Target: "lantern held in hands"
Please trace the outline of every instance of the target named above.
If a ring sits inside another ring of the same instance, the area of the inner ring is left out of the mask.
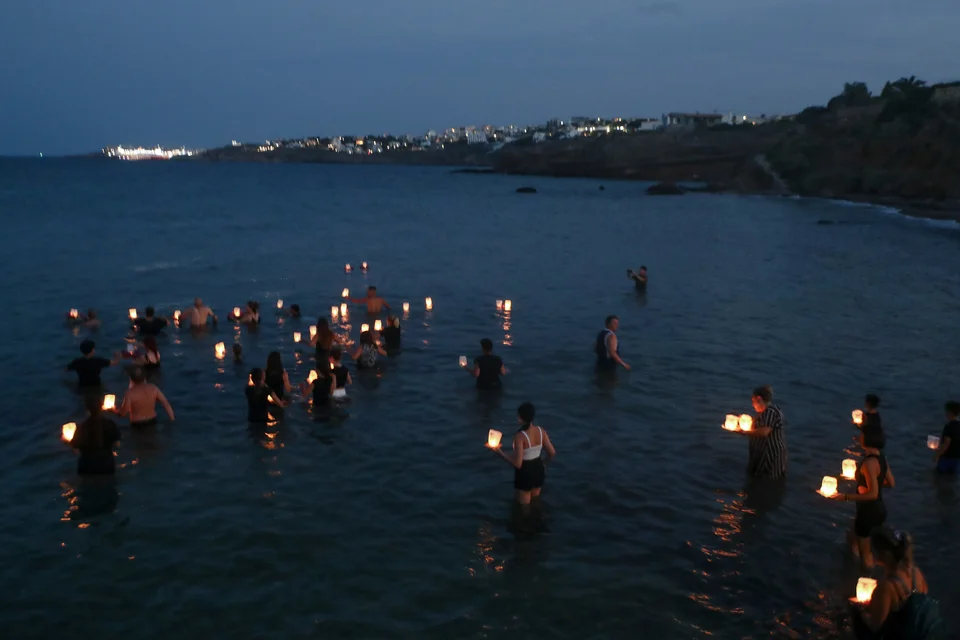
[[[283,301],[282,299],[278,299],[277,304],[277,308],[278,310],[283,308]]]
[[[310,325],[309,328],[309,334],[311,339],[315,338],[317,334],[317,327],[314,325]]]
[[[823,476],[820,492],[824,497],[831,497],[837,494],[837,479],[829,476]]]
[[[932,450],[936,450],[939,449],[941,440],[938,436],[929,435],[927,438],[927,447]]]
[[[128,313],[130,320],[136,320],[138,316],[137,315],[137,310],[134,308],[129,308]]]
[[[374,321],[374,331],[379,332],[383,331],[382,330],[382,321],[378,319]]]
[[[113,410],[115,407],[116,396],[112,394],[106,394],[104,398],[102,406],[102,410],[105,411]]]
[[[312,383],[316,381],[318,378],[318,374],[316,370],[311,370],[308,376],[308,383]]]
[[[368,269],[368,263],[364,261],[361,266],[362,266],[362,270],[365,271]]]
[[[863,422],[863,411],[858,409],[853,411],[852,412],[852,420],[854,424],[860,426]]]
[[[175,310],[173,316],[173,318],[175,322],[179,322],[181,317],[181,311],[179,310]]]
[[[402,306],[404,314],[405,313],[409,313],[410,309],[410,303],[408,302],[404,302]]]
[[[856,460],[850,459],[846,459],[842,461],[842,477],[846,479],[851,480],[855,479],[855,477],[857,466]]]
[[[427,311],[428,311],[432,310],[433,306],[433,301],[431,297],[427,297],[425,300],[425,307]]]
[[[512,310],[512,301],[510,300],[505,300],[503,304],[503,308],[504,312],[511,312]]]
[[[240,318],[241,316],[241,309],[238,307],[234,307],[233,312],[234,317],[236,318]]]
[[[739,416],[731,414],[728,414],[725,419],[724,423],[723,428],[730,431],[736,431],[739,427]]]
[[[344,288],[341,294],[343,298],[348,298],[349,296],[349,290],[348,288]]]
[[[330,310],[330,312],[332,320],[336,321],[338,317],[339,312],[339,308],[336,306],[332,306]]]
[[[301,332],[294,332],[293,335],[293,339],[295,343],[297,343],[301,342]]]
[[[466,356],[460,356],[459,359],[459,366],[465,368],[467,365],[468,361]]]
[[[370,327],[369,324],[364,323],[364,324],[361,325],[361,333],[365,333],[369,331]]]
[[[856,589],[856,601],[859,603],[869,603],[872,597],[872,595],[877,585],[877,579],[860,577],[858,581]]]
[[[495,448],[499,447],[502,437],[502,432],[495,430],[491,429],[488,433],[488,439],[487,446],[490,448]]]
[[[220,342],[215,345],[215,355],[217,359],[224,359],[226,351],[225,346],[223,342]]]
[[[73,319],[77,319],[79,317],[79,313],[77,309],[70,309],[69,314],[69,318]]]
[[[747,414],[744,414],[739,417],[738,422],[739,429],[742,431],[751,431],[753,426],[753,420],[751,416]]]
[[[71,442],[75,434],[77,426],[76,423],[71,422],[63,425],[62,428],[62,439],[66,442]]]

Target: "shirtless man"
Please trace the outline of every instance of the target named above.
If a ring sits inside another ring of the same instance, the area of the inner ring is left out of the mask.
[[[368,315],[376,315],[381,313],[384,308],[389,310],[390,307],[383,298],[378,295],[376,286],[369,286],[367,290],[367,297],[362,299],[350,299],[353,304],[366,304]]]
[[[218,318],[210,308],[204,305],[201,298],[196,298],[194,302],[194,306],[184,312],[181,318],[181,322],[186,321],[190,323],[192,329],[200,329],[206,326],[208,319],[212,317],[214,326],[218,323]]]
[[[170,420],[174,421],[175,417],[172,407],[160,389],[151,383],[146,382],[143,369],[137,367],[130,372],[131,386],[126,393],[118,412],[120,416],[129,416],[131,428],[156,426],[157,418],[155,407],[158,402],[163,406]]]

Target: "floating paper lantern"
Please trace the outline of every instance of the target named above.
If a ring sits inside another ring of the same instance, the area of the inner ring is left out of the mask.
[[[311,370],[308,376],[308,383],[312,383],[318,379],[318,374],[316,370]]]
[[[331,316],[331,317],[334,321],[337,320],[339,312],[339,308],[336,306],[332,306],[330,310]]]
[[[496,300],[496,309],[499,311],[503,309],[503,300]]]
[[[404,302],[402,306],[404,314],[405,313],[409,313],[410,309],[410,303],[408,302]]]
[[[77,309],[70,309],[69,313],[69,317],[72,319],[76,319],[79,317],[79,313]]]
[[[179,321],[181,317],[181,311],[179,310],[175,310],[173,317],[175,321],[179,322]]]
[[[861,577],[858,581],[856,591],[856,601],[859,603],[869,603],[872,597],[872,595],[877,585],[877,580],[870,578]]]
[[[752,431],[753,421],[752,416],[744,414],[739,417],[738,422],[739,429],[743,431]]]
[[[855,425],[862,425],[863,421],[863,411],[859,409],[852,411],[852,419]]]
[[[135,344],[128,344],[127,347],[127,352],[132,355],[136,352],[136,348]]]
[[[317,334],[317,328],[315,325],[311,325],[310,327],[309,325],[309,334],[311,339],[315,338]]]
[[[851,459],[846,459],[842,461],[842,476],[846,479],[852,480],[855,479],[857,464],[855,460]]]
[[[277,304],[277,309],[282,309],[283,305],[283,301],[282,299],[278,299]]]
[[[294,332],[293,337],[294,342],[297,343],[301,342],[301,332]]]
[[[732,431],[736,431],[739,427],[739,416],[731,414],[727,414],[723,427],[724,429]]]
[[[433,306],[433,302],[431,297],[427,297],[425,300],[425,307],[428,311],[432,310]]]
[[[77,426],[76,423],[70,422],[72,423],[67,423],[62,426],[62,439],[66,442],[71,442],[75,434]]]
[[[460,356],[459,359],[459,364],[462,368],[467,366],[467,357],[465,356]]]
[[[370,328],[369,324],[364,323],[364,324],[361,325],[361,333],[363,333],[368,332]]]
[[[937,450],[940,446],[940,437],[931,435],[927,439],[927,447],[932,450]]]
[[[379,320],[375,320],[374,325],[374,331],[381,332],[382,330],[382,321],[378,319]]]
[[[128,311],[129,318],[132,320],[136,320],[137,318],[137,310],[134,308],[130,308]]]
[[[367,262],[363,262],[362,265],[362,270],[366,271],[368,268],[368,264]]]
[[[510,312],[512,309],[512,301],[510,300],[505,300],[503,304],[503,308],[504,312]]]
[[[223,342],[220,342],[215,345],[215,354],[218,359],[224,359],[226,351],[225,346]]]
[[[344,267],[346,273],[351,273],[352,271],[352,267],[349,263],[345,265],[345,269]]]
[[[107,394],[104,398],[102,406],[103,411],[113,410],[115,407],[116,396],[112,394]]]
[[[502,432],[495,430],[491,429],[488,433],[488,439],[487,446],[491,448],[495,448],[499,446],[502,438]]]
[[[234,317],[239,318],[241,315],[241,309],[238,307],[234,307],[233,312]]]
[[[348,288],[344,288],[342,291],[342,294],[341,294],[343,298],[348,298],[349,296],[349,290]]]
[[[829,476],[823,476],[820,492],[824,497],[831,497],[837,493],[837,479]]]
[[[348,315],[348,307],[346,303],[342,303],[340,306],[340,313],[345,319]]]

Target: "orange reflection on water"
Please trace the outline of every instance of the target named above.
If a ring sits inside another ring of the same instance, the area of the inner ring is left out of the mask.
[[[720,613],[737,614],[743,614],[744,610],[740,607],[736,607],[728,609],[718,606],[710,602],[710,597],[706,594],[692,594],[688,597],[708,610]]]
[[[497,539],[494,535],[489,524],[485,523],[479,527],[478,534],[477,549],[476,553],[482,560],[485,569],[500,572],[505,569],[504,563],[493,556],[494,546]],[[468,567],[468,571],[472,577],[476,575],[476,571]]]
[[[504,332],[504,337],[502,343],[505,346],[513,346],[512,337],[510,333],[511,328],[510,315],[509,313],[504,313],[504,319],[502,325],[502,329]]]

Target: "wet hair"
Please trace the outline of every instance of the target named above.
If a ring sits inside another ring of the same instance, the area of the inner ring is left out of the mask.
[[[527,429],[532,423],[535,416],[535,408],[533,404],[529,402],[525,402],[519,406],[517,410],[517,415],[521,422],[521,429]]]
[[[145,315],[148,317],[152,317],[155,315],[155,311],[154,307],[150,306],[149,306],[145,308]]]
[[[83,355],[90,355],[94,351],[95,347],[95,342],[91,340],[84,340],[80,345],[80,350]]]
[[[375,344],[372,333],[370,331],[366,331],[361,333],[360,337],[360,341],[361,345],[371,345]]]
[[[882,427],[873,426],[869,426],[864,428],[862,432],[863,446],[867,448],[883,449],[885,446],[885,435]]]
[[[232,351],[235,356],[238,356],[242,354],[242,346],[238,343],[234,343],[232,347]]]
[[[339,362],[342,357],[342,351],[339,346],[335,346],[330,350],[329,357],[335,362]]]
[[[605,327],[609,327],[613,321],[618,319],[618,316],[614,315],[609,315],[605,320]]]
[[[250,372],[250,377],[254,385],[260,384],[263,380],[263,370],[259,368],[253,368]]]
[[[773,397],[773,388],[769,385],[766,385],[755,388],[752,392],[752,397],[759,398],[766,404],[768,404],[772,401]]]
[[[144,371],[141,367],[135,367],[129,371],[129,376],[131,381],[137,384],[143,383],[146,379]]]
[[[960,416],[960,401],[948,401],[944,406],[945,413],[951,415],[955,417]]]
[[[328,320],[324,317],[319,317],[316,325],[317,329],[317,341],[322,347],[327,348],[331,345],[334,337],[333,332],[330,330]]]
[[[96,310],[91,308],[92,309],[88,309],[87,314],[88,320],[96,318]]]
[[[880,404],[880,398],[875,394],[867,394],[864,399],[864,403],[865,407],[872,409],[877,409]]]
[[[300,306],[297,304],[292,304],[290,307],[291,315],[299,317],[300,315]]]
[[[480,341],[481,348],[484,353],[491,353],[493,350],[493,342],[489,339],[485,338]]]
[[[278,351],[269,352],[267,359],[266,372],[271,373],[283,373],[283,367],[281,355]]]
[[[646,265],[641,265],[639,270],[646,271],[647,269]]]
[[[79,433],[72,443],[78,448],[87,448],[98,449],[102,448],[103,440],[102,410],[103,396],[101,392],[86,393],[84,400],[85,406],[90,415],[88,419],[83,422],[82,426],[78,426]]]
[[[377,287],[373,285],[369,285],[367,289],[369,293],[369,291],[377,292]]]
[[[913,552],[913,541],[909,533],[893,529],[887,526],[873,528],[870,535],[871,546],[878,557],[886,555],[892,559],[895,567],[906,566],[912,566],[914,561]]]
[[[143,342],[144,346],[147,350],[155,353],[159,353],[158,348],[158,344],[154,336],[147,336]]]

